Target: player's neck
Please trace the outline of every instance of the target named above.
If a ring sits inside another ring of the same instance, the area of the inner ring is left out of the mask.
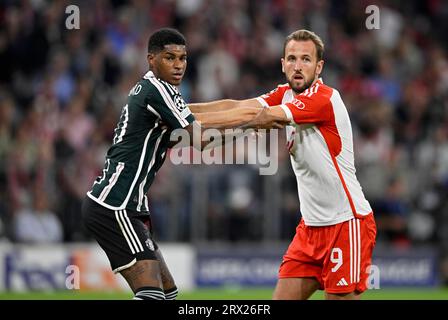
[[[315,83],[319,80],[319,76],[316,76],[312,83],[310,85],[299,92],[293,89],[292,89],[294,93],[294,95],[298,95],[302,93],[308,89],[315,85]]]
[[[320,76],[316,76],[314,79],[314,80],[310,86],[311,87],[315,85],[316,83],[317,82],[318,82],[320,78],[318,77]]]

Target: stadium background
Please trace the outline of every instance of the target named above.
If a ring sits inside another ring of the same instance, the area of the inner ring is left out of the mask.
[[[103,166],[104,154],[111,141],[115,125],[130,88],[147,71],[146,56],[147,40],[150,33],[162,26],[177,27],[188,40],[188,68],[180,90],[188,103],[225,98],[247,98],[265,93],[284,81],[280,65],[284,36],[299,28],[308,28],[320,35],[326,43],[324,81],[340,90],[350,113],[355,139],[355,157],[359,180],[376,214],[378,233],[375,261],[383,272],[385,289],[370,294],[382,298],[448,298],[445,287],[448,282],[448,64],[446,35],[448,31],[448,3],[442,0],[422,1],[382,1],[228,0],[77,1],[7,0],[0,3],[0,248],[1,298],[30,296],[8,294],[14,291],[52,292],[64,289],[66,265],[89,260],[90,277],[96,278],[95,260],[102,265],[102,279],[81,281],[92,284],[90,290],[113,291],[120,289],[107,272],[103,254],[84,231],[80,222],[80,201]],[[183,297],[201,298],[214,297],[237,298],[242,291],[246,298],[270,298],[276,270],[300,216],[295,179],[284,147],[284,135],[281,131],[278,153],[280,170],[274,176],[259,176],[259,165],[174,165],[167,159],[150,191],[150,202],[157,240],[170,252],[168,262],[175,269],[189,270]],[[80,7],[80,30],[67,30],[65,8],[72,3]],[[366,29],[366,6],[376,4],[380,10],[380,30]],[[215,297],[208,290],[204,295],[188,296],[188,289],[225,286]],[[387,287],[418,287],[407,297],[408,288],[396,295],[387,296]],[[256,275],[243,271],[245,266],[260,267]],[[244,287],[265,288],[260,291],[244,291]],[[83,297],[108,298],[95,294]],[[241,274],[229,272],[225,270],[242,270]],[[89,272],[81,267],[81,277]],[[214,274],[219,265],[222,274]],[[251,152],[244,148],[236,152]],[[125,294],[113,296],[130,298]]]

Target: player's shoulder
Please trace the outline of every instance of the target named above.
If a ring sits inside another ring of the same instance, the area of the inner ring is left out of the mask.
[[[270,96],[279,95],[284,95],[286,91],[290,89],[290,85],[287,83],[283,84],[276,85],[278,86],[266,94],[265,94],[261,97],[265,97],[266,98]]]
[[[336,89],[329,86],[324,83],[323,82],[321,78],[319,78],[314,84],[300,94],[300,97],[305,97],[318,99],[326,101],[329,101],[334,93],[338,93]]]
[[[284,94],[287,90],[291,89],[290,85],[287,83],[283,84],[280,84],[276,86],[278,87],[274,89],[274,91],[278,91],[280,93]]]
[[[151,71],[148,71],[143,77],[141,81],[143,83],[144,83],[147,88],[147,90],[156,92],[164,96],[164,95],[175,96],[180,94],[177,87],[161,79],[156,77]]]
[[[289,83],[286,83],[282,84],[278,84],[277,88],[284,89],[286,90],[290,88],[290,87]]]
[[[159,88],[161,85],[159,81],[152,73],[153,72],[148,72],[142,77],[138,83],[139,84],[141,85],[144,90],[145,93],[148,94],[154,92],[159,92],[160,90]]]
[[[128,105],[136,105],[145,106],[146,104],[146,98],[148,94],[148,86],[141,80],[140,80],[134,84],[130,89],[128,93],[127,102]]]
[[[130,89],[128,95],[129,98],[145,98],[153,92],[156,92],[157,90],[153,83],[148,79],[145,74],[145,76],[138,80]]]

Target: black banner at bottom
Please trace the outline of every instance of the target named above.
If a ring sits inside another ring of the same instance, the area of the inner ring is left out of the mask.
[[[186,320],[231,319],[264,319],[301,318],[306,315],[340,317],[348,314],[365,316],[367,314],[380,317],[398,315],[401,319],[405,315],[428,309],[433,313],[440,308],[442,312],[448,308],[448,301],[430,301],[426,300],[410,301],[399,300],[393,301],[313,301],[298,301],[240,300],[236,301],[222,300],[201,300],[155,301],[94,301],[88,300],[66,301],[56,300],[52,301],[46,300],[12,300],[8,301],[0,301],[0,309],[8,315],[9,309],[14,316],[21,318],[20,314],[43,317],[50,320],[53,316],[57,320],[72,319],[103,319],[109,316],[115,319],[157,319],[166,320],[181,319]]]

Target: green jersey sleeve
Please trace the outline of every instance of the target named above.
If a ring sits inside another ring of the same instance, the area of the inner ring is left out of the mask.
[[[195,120],[193,115],[183,99],[177,88],[162,80],[152,77],[148,77],[147,79],[150,83],[152,89],[148,91],[147,98],[147,102],[146,100],[148,110],[156,114],[164,122],[173,129],[184,128]]]

